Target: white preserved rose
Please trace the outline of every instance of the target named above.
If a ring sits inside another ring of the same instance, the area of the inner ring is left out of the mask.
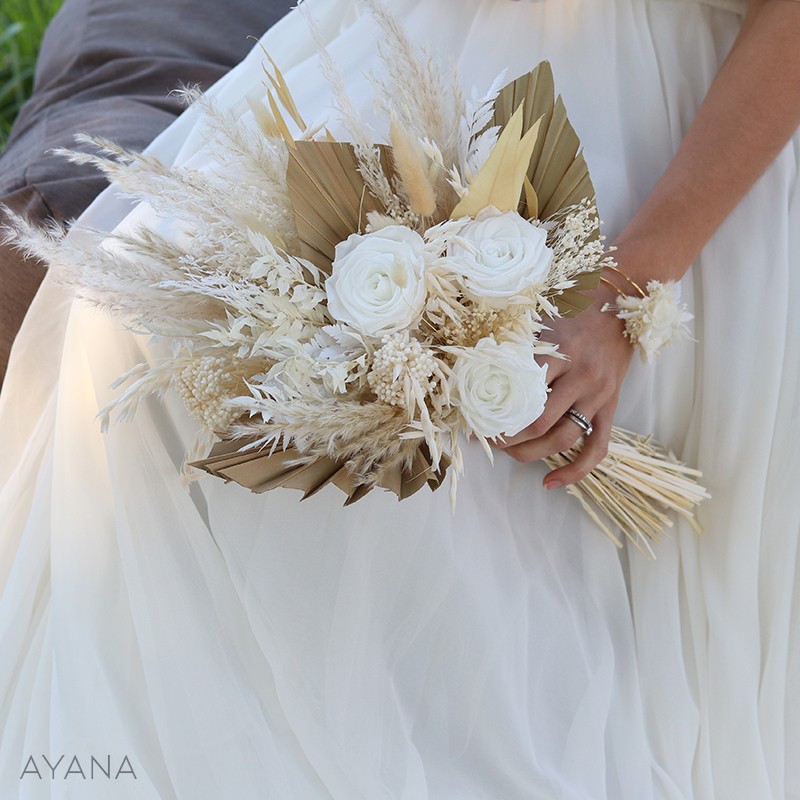
[[[421,316],[426,299],[424,241],[417,233],[404,226],[386,226],[374,233],[350,235],[346,241],[337,245],[331,273],[325,284],[329,311],[338,322],[346,323],[367,336],[378,337],[412,327]]]
[[[492,337],[480,339],[474,348],[460,348],[452,371],[451,390],[453,401],[468,424],[475,433],[486,438],[493,438],[503,435],[513,436],[533,422],[543,413],[547,397],[546,368],[535,361],[533,351],[529,345],[510,342],[497,343]]]
[[[480,211],[475,219],[466,223],[458,233],[459,239],[451,243],[446,254],[449,267],[460,276],[465,294],[475,301],[481,301],[492,307],[502,307],[513,297],[543,282],[549,270],[554,253],[546,243],[547,232],[544,228],[527,221],[514,211],[502,212],[492,206]]]

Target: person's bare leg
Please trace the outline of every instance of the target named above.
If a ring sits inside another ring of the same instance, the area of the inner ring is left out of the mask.
[[[0,386],[6,369],[13,340],[44,276],[44,267],[32,260],[25,260],[20,253],[8,246],[0,246]],[[33,189],[27,189],[5,198],[5,202],[20,212],[35,218],[40,214],[40,200]]]

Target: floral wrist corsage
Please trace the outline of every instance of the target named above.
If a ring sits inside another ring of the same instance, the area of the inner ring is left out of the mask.
[[[680,285],[674,281],[663,282],[656,280],[648,281],[645,291],[635,282],[616,267],[607,267],[628,282],[636,291],[637,295],[625,295],[614,283],[603,277],[602,282],[619,292],[615,305],[607,303],[602,307],[601,311],[614,310],[618,318],[625,321],[625,335],[634,347],[638,348],[643,361],[651,362],[659,355],[662,348],[667,345],[675,338],[689,338],[689,331],[686,324],[693,318],[686,305],[680,302]]]

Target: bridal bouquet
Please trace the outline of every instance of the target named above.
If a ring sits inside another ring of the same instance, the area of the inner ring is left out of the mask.
[[[179,236],[164,237],[152,226],[80,243],[16,226],[31,250],[59,268],[81,296],[132,321],[136,327],[170,344],[171,358],[138,366],[119,381],[128,386],[105,413],[129,417],[142,397],[174,389],[201,427],[201,455],[192,465],[260,492],[281,486],[301,489],[306,497],[333,483],[352,504],[378,485],[405,499],[426,485],[436,490],[449,471],[453,495],[463,465],[460,441],[472,435],[492,458],[489,442],[519,432],[544,411],[548,377],[534,356],[558,352],[546,339],[547,319],[578,314],[592,302],[582,291],[597,285],[603,265],[614,264],[605,254],[588,169],[546,63],[504,86],[502,75],[486,93],[464,97],[455,78],[440,71],[431,57],[414,47],[395,20],[376,2],[369,4],[385,35],[382,56],[391,78],[372,77],[383,131],[371,132],[349,102],[333,62],[323,48],[320,63],[332,87],[346,141],[335,139],[324,122],[306,124],[278,67],[266,57],[264,96],[250,98],[250,125],[198,97],[216,165],[202,169],[168,168],[155,159],[100,142],[101,156],[71,155],[74,160],[96,163],[124,190],[148,201],[156,213],[178,220]],[[654,447],[650,440],[617,430],[609,458],[585,481],[571,489],[612,539],[618,526],[640,546],[670,523],[666,507],[687,514],[704,493],[692,480],[693,472]]]

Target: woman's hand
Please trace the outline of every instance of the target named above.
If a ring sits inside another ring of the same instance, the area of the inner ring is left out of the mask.
[[[597,301],[577,318],[554,320],[543,334],[543,339],[559,345],[559,351],[568,359],[552,357],[538,359],[548,365],[548,382],[551,389],[543,414],[528,427],[499,446],[518,461],[527,462],[541,459],[572,447],[583,434],[582,428],[565,413],[572,407],[591,421],[594,431],[585,440],[582,451],[574,463],[552,471],[544,480],[544,488],[551,489],[581,480],[606,456],[614,413],[617,405],[620,387],[628,369],[634,350],[623,334],[624,323],[612,313],[600,311],[605,302],[614,302],[617,293],[602,283],[593,293]]]
[[[781,150],[800,124],[800,60],[796,44],[800,35],[800,3],[777,0],[751,0],[748,15],[732,51],[714,81],[675,157],[628,226],[615,241],[622,270],[642,286],[650,279],[678,281],[724,219]],[[545,359],[552,391],[542,416],[516,436],[508,438],[502,448],[519,461],[533,461],[570,448],[583,435],[579,425],[563,414],[572,407],[591,420],[594,430],[575,463],[552,471],[544,480],[546,489],[581,480],[605,456],[620,387],[634,351],[623,335],[623,323],[612,314],[599,312],[604,302],[614,302],[616,292],[603,285],[595,292],[598,302],[575,319],[557,320],[545,338],[554,341],[571,360]]]

